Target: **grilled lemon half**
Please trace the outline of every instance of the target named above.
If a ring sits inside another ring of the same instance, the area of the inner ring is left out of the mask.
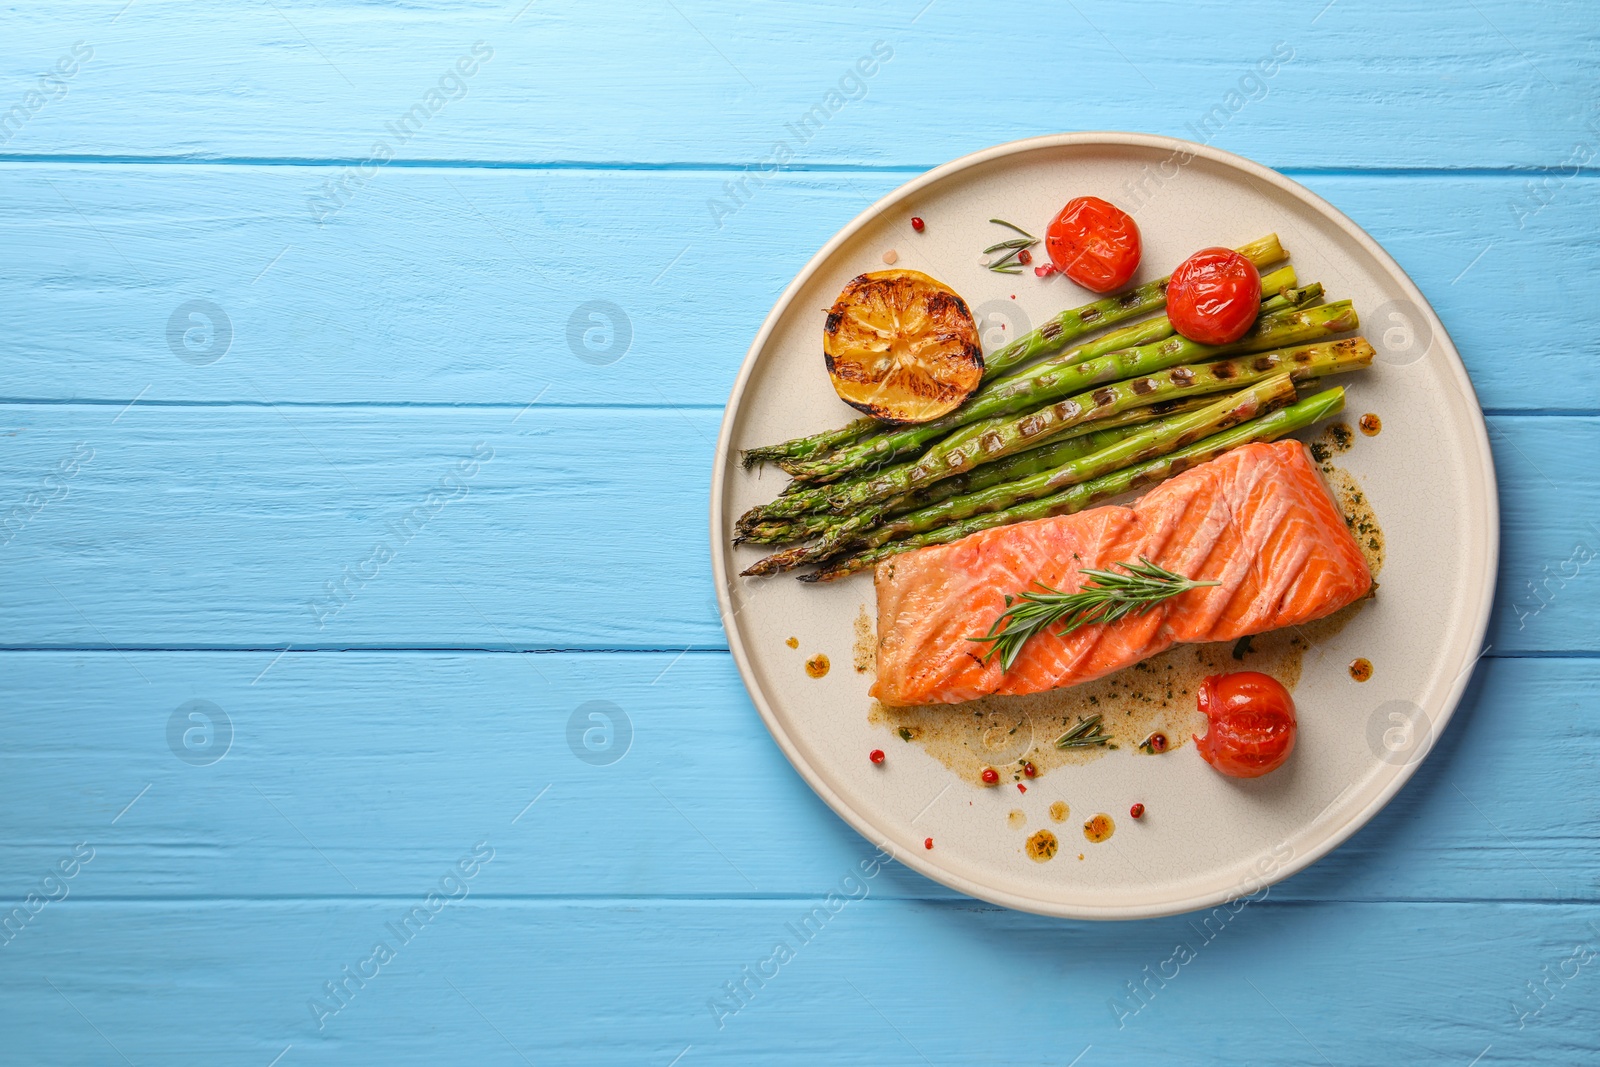
[[[939,418],[957,408],[978,386],[985,371],[977,327],[965,301],[951,289],[923,273],[910,270],[889,270],[859,275],[846,286],[827,315],[824,331],[824,357],[830,377],[839,398],[856,408],[889,423],[919,423]]]

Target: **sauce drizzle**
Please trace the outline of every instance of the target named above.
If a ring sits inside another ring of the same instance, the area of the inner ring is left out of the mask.
[[[1037,863],[1047,862],[1054,857],[1059,847],[1059,842],[1054,833],[1047,829],[1042,829],[1037,831],[1027,839],[1026,850],[1029,857]]]
[[[876,639],[874,633],[873,622],[867,611],[866,604],[861,604],[858,609],[858,613],[853,625],[852,661],[855,672],[863,675],[875,669],[876,661]]]

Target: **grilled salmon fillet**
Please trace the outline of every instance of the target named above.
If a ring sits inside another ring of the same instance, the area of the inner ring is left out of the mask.
[[[875,570],[878,622],[877,680],[871,695],[890,706],[961,702],[992,694],[1029,694],[1086,682],[1125,668],[1177,644],[1228,640],[1319,619],[1366,595],[1373,579],[1362,555],[1304,446],[1295,440],[1241,447],[1158,486],[1131,506],[1110,506],[982,531],[947,545],[933,546],[884,560]],[[1221,583],[1173,596],[1148,612],[1107,625],[1088,625],[1063,637],[1044,631],[1029,639],[1010,670],[1002,672],[999,656],[983,663],[988,645],[968,639],[986,633],[1006,607],[1005,598],[1041,583],[1065,592],[1079,588],[1078,571],[1142,557],[1189,578]]]

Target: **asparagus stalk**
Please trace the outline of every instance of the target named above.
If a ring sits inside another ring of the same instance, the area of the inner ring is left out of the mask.
[[[1119,382],[1071,397],[1017,419],[968,434],[960,434],[938,445],[914,465],[907,480],[917,485],[1012,454],[1054,434],[1060,428],[1091,422],[1103,414],[1114,414],[1182,395],[1209,395],[1261,379],[1288,369],[1298,381],[1368,366],[1375,352],[1364,339],[1355,338],[1340,342],[1323,342],[1249,356],[1170,368],[1155,374]]]
[[[1197,410],[1211,402],[1208,397],[1198,396],[1135,409],[1068,430],[1044,445],[968,471],[909,493],[842,515],[826,511],[754,524],[740,529],[733,543],[785,544],[817,536],[838,536],[846,539],[870,529],[886,517],[925,507],[951,497],[1009,481],[1060,465],[1066,461],[1110,445],[1152,421]]]
[[[819,536],[830,544],[853,545],[878,524],[901,512],[914,512],[954,497],[1048,470],[1106,448],[1145,428],[1144,424],[1098,429],[1094,432],[1063,440],[1058,440],[913,492],[842,516],[825,513],[790,520],[806,530],[804,537]],[[827,557],[810,555],[819,546],[793,548],[770,559],[806,556],[804,562],[815,562]],[[746,575],[768,573],[799,564],[777,565],[764,560],[742,573]],[[741,539],[755,542],[754,535]]]
[[[1119,295],[1063,312],[1030,333],[1014,340],[985,357],[985,380],[997,377],[1021,363],[1049,353],[1091,330],[1125,320],[1143,312],[1164,305],[1168,275]],[[744,451],[745,466],[782,459],[804,459],[857,439],[874,429],[874,420],[858,420],[846,428]],[[1275,233],[1237,249],[1259,268],[1280,262],[1288,257]],[[860,432],[845,438],[834,437],[859,428]]]
[[[1003,525],[1076,512],[1129,491],[1158,483],[1242,445],[1274,440],[1339,412],[1343,408],[1344,390],[1338,386],[1318,393],[1287,408],[1250,421],[1162,457],[1084,482],[1052,495],[1002,510],[982,514],[933,530],[858,553],[818,571],[798,577],[804,582],[829,581],[868,568],[899,553],[931,545],[953,542],[973,533]]]
[[[734,533],[748,541],[755,541],[749,535],[759,528],[767,528],[773,533],[782,533],[779,523],[822,512],[835,516],[852,514],[861,510],[861,501],[851,501],[850,494],[870,484],[875,476],[870,474],[833,485],[805,485],[791,481],[777,498],[748,510],[734,524]],[[1117,413],[1103,413],[1092,421],[1088,419],[1051,436],[1051,443],[1120,426],[1130,426],[1171,413],[1179,407],[1173,402],[1161,402],[1153,398],[1151,403]],[[919,487],[914,493],[931,494],[942,481]],[[907,506],[919,506],[903,493],[887,502],[893,503],[905,497]],[[944,493],[932,499],[943,499],[951,493]],[[890,472],[900,471],[903,467],[891,467]],[[900,507],[890,507],[891,514],[896,510],[905,510]]]
[[[877,418],[865,417],[853,421],[844,427],[773,445],[744,450],[741,463],[747,469],[761,463],[797,460],[818,456],[883,430],[887,425]]]
[[[1115,381],[1188,362],[1233,353],[1259,351],[1354,328],[1358,321],[1349,300],[1318,308],[1281,310],[1262,316],[1240,340],[1224,346],[1207,346],[1180,336],[1107,353],[1094,359],[1062,364],[1052,360],[1007,383],[979,406],[981,418],[971,420],[929,448],[929,453],[970,440],[1009,418],[1101,383]],[[888,458],[875,455],[878,443],[889,438],[878,438],[862,443],[862,449],[847,448],[820,458],[809,466],[788,468],[797,480],[832,481],[837,471],[849,473]]]
[[[779,462],[781,467],[799,481],[829,482],[874,464],[883,464],[913,452],[959,428],[987,418],[1019,412],[1087,387],[1100,379],[1094,377],[1095,360],[1121,350],[1149,345],[1170,338],[1175,332],[1167,316],[1161,316],[1108,333],[1094,341],[1055,356],[1034,367],[984,386],[955,412],[931,422],[892,429],[807,460]],[[1309,305],[1322,295],[1321,285],[1293,288],[1297,276],[1290,266],[1263,278],[1263,292],[1268,294],[1260,309],[1264,315]]]
[[[859,540],[858,549],[871,549],[911,534],[936,529],[981,513],[1001,510],[1181,448],[1230,427],[1286,406],[1295,400],[1295,388],[1290,374],[1285,370],[1188,414],[1169,417],[1123,433],[1122,439],[1051,468],[977,492],[963,494],[885,522]],[[850,539],[835,535],[825,536],[819,543],[771,555],[742,572],[745,576],[764,575],[831,558],[853,547]],[[1094,441],[1096,434],[1079,440]]]
[[[835,511],[844,511],[917,488],[1033,446],[1067,428],[1183,394],[1202,395],[1261,378],[1280,365],[1271,355],[1257,355],[1253,359],[1172,367],[1172,358],[1154,358],[1147,352],[1119,370],[1107,370],[1105,380],[1126,378],[1127,373],[1140,373],[1155,364],[1163,373],[1120,381],[1083,392],[1022,416],[1003,416],[969,426],[930,448],[921,458],[847,484],[831,495],[830,502]],[[1288,314],[1290,318],[1228,347],[1201,346],[1177,337],[1156,347],[1213,355],[1228,351],[1251,353],[1352,328],[1356,314],[1346,304]],[[1315,346],[1277,354],[1298,364],[1311,364],[1315,356],[1339,357],[1334,365],[1341,370],[1358,351],[1337,346]],[[807,494],[799,493],[773,502],[773,507],[804,499]],[[1297,367],[1297,377],[1304,377],[1310,367]],[[1103,358],[1113,361],[1138,350]],[[1336,369],[1324,369],[1315,373],[1335,373]]]
[[[1255,351],[1308,340],[1355,328],[1359,321],[1349,301],[1343,301],[1321,308],[1279,312],[1260,318],[1243,338],[1229,346],[1206,346],[1175,336],[1159,343],[1121,350],[1060,372],[1077,388],[1096,382],[1115,381],[1192,359],[1244,351]],[[820,510],[847,511],[863,503],[905,491],[895,487],[895,479],[911,480],[909,488],[933,480],[908,474],[935,453],[952,450],[996,428],[1010,424],[1010,416],[997,416],[961,429],[932,448],[923,458],[837,484],[797,488],[792,483],[777,499],[747,511],[736,524],[741,533],[759,523],[806,514]],[[1041,371],[1036,380],[1042,390],[1045,375],[1057,373]],[[1112,413],[1101,409],[1093,414],[1097,420]],[[944,470],[943,477],[958,471]]]
[[[838,517],[825,513],[815,513],[754,524],[747,529],[738,530],[732,541],[735,545],[744,543],[767,544],[786,544],[825,534],[838,525]]]
[[[1052,467],[1110,444],[1137,430],[1138,424],[1107,428],[1097,425],[1085,427],[1086,433],[1052,441],[1038,448],[933,484],[922,489],[870,505],[842,516],[826,511],[760,523],[738,533],[733,543],[787,543],[819,536],[834,538],[844,537],[869,528],[887,516],[920,508],[955,495]],[[1126,414],[1141,416],[1129,423],[1145,423],[1156,417],[1143,408]]]

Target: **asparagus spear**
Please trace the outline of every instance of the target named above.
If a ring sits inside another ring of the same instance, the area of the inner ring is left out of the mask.
[[[1120,427],[1084,426],[1085,433],[1052,441],[1038,448],[933,484],[922,489],[873,504],[844,515],[825,511],[759,523],[739,532],[733,543],[786,543],[818,536],[835,537],[870,528],[879,519],[902,511],[913,510],[952,496],[1057,465],[1071,458],[1085,455],[1120,439],[1156,417],[1145,408],[1125,413],[1135,417]]]
[[[830,543],[853,544],[868,530],[902,512],[915,512],[944,500],[1051,469],[1106,448],[1145,429],[1151,418],[1142,424],[1100,429],[1070,439],[1058,440],[887,501],[880,502],[845,515],[823,513],[757,526],[750,536],[737,537],[734,542],[757,541],[756,534],[787,521],[796,524],[787,532],[803,534],[784,538],[789,541],[819,536]],[[786,566],[770,568],[765,560],[743,574],[768,573],[773,569],[790,569]],[[789,551],[796,554],[813,550],[804,546]],[[1183,406],[1193,410],[1188,401]],[[1206,399],[1196,402],[1204,406]]]
[[[1156,344],[1118,351],[1062,372],[1079,388],[1095,382],[1115,381],[1191,359],[1237,352],[1255,351],[1308,340],[1357,327],[1359,321],[1349,301],[1344,301],[1321,308],[1280,312],[1260,318],[1245,336],[1230,346],[1204,346],[1177,336]],[[832,485],[797,488],[792,484],[775,500],[748,510],[737,522],[738,532],[744,532],[756,524],[822,510],[847,511],[862,503],[898,493],[935,479],[915,476],[909,473],[935,453],[949,452],[997,428],[1015,422],[1008,416],[998,416],[963,428],[933,447],[922,459]],[[1096,409],[1092,418],[1097,420],[1113,412]],[[944,469],[940,477],[955,474],[958,470]],[[897,479],[911,483],[896,489]],[[1067,427],[1058,425],[1051,436]]]
[[[896,554],[935,544],[950,543],[975,532],[1012,523],[1072,513],[1134,489],[1150,486],[1216,457],[1233,448],[1250,443],[1274,440],[1339,412],[1343,408],[1344,390],[1335,386],[1286,408],[1240,425],[1165,456],[1070,487],[1063,492],[995,512],[978,515],[944,527],[855,554],[818,571],[798,577],[802,582],[829,581],[870,567]]]
[[[840,516],[826,511],[754,524],[740,529],[733,543],[783,544],[821,535],[848,538],[872,528],[883,518],[928,506],[942,500],[1053,468],[1068,460],[1104,448],[1152,421],[1197,410],[1211,402],[1209,397],[1199,396],[1135,409],[1092,423],[1070,429],[1042,446],[973,469],[909,493]]]
[[[1167,316],[1161,316],[1114,331],[1087,344],[1059,354],[1031,368],[982,387],[956,411],[931,422],[893,429],[807,460],[784,460],[779,465],[797,480],[816,482],[832,481],[873,464],[882,464],[913,452],[959,428],[986,418],[1023,411],[1104,380],[1094,376],[1095,360],[1121,350],[1153,344],[1171,337],[1175,332]],[[1298,308],[1312,303],[1322,295],[1321,285],[1293,288],[1296,277],[1291,266],[1263,278],[1263,292],[1269,294],[1262,304],[1262,315]]]
[[[1122,294],[1063,312],[1030,333],[1014,340],[985,357],[984,381],[997,377],[1019,364],[1050,352],[1091,330],[1125,320],[1150,309],[1163,306],[1168,277],[1163,277]],[[861,433],[843,440],[832,437],[874,420],[858,420],[847,428],[744,451],[744,465],[781,459],[804,459],[856,439],[873,428],[870,424]],[[1287,256],[1276,234],[1271,234],[1237,249],[1260,268],[1284,260]]]
[[[731,543],[780,544],[790,543],[825,534],[839,524],[838,517],[825,513],[814,513],[791,518],[753,524],[748,528],[737,531]]]
[[[973,439],[1002,418],[1038,408],[1041,404],[1084,390],[1099,383],[1115,381],[1182,363],[1231,353],[1257,351],[1354,328],[1358,321],[1349,301],[1314,309],[1278,311],[1260,318],[1240,340],[1226,346],[1206,346],[1177,335],[1156,343],[1113,351],[1094,359],[1066,364],[1053,360],[1008,383],[984,402],[976,418],[947,437],[933,450]],[[880,439],[876,439],[861,450],[848,449],[824,457],[795,475],[800,480],[829,481],[836,470],[850,471],[855,463],[865,465]]]
[[[747,510],[736,523],[736,534],[745,535],[761,525],[819,512],[843,514],[858,510],[862,504],[902,494],[895,493],[879,494],[872,490],[885,478],[902,474],[916,465],[909,462],[876,474],[870,473],[841,483],[810,486],[791,482],[779,496],[768,503]],[[1354,315],[1347,302],[1324,309],[1310,309],[1300,318],[1259,321],[1252,333],[1285,343],[1354,327]],[[1212,354],[1230,349],[1196,345],[1180,337],[1156,346],[1125,350],[1102,358],[1097,364],[1111,378],[1126,377],[1158,360],[1163,367],[1183,353]],[[1057,440],[1092,433],[1102,428],[1143,421],[1150,416],[1105,410],[1072,426],[1065,426],[1049,436]],[[968,429],[981,430],[1007,422],[1003,416]],[[959,434],[938,446],[943,447],[964,439]],[[1162,398],[1150,397],[1149,404],[1158,404]],[[912,485],[904,491],[927,487]],[[1168,346],[1181,344],[1181,348],[1168,350]],[[1146,405],[1130,406],[1134,412]]]
[[[1354,338],[1340,342],[1325,342],[1206,363],[1180,366],[1084,392],[1016,419],[959,434],[933,448],[900,480],[919,485],[1015,453],[1064,428],[1091,422],[1100,415],[1117,413],[1181,395],[1204,395],[1224,391],[1287,369],[1298,379],[1328,375],[1369,365],[1374,351],[1364,339]]]
[[[1169,417],[1130,431],[1119,441],[1051,468],[977,492],[963,494],[885,522],[860,539],[859,549],[871,549],[908,534],[936,529],[977,514],[1001,510],[1181,448],[1220,431],[1288,405],[1295,400],[1295,388],[1290,374],[1285,370],[1188,414]],[[819,543],[771,555],[742,572],[744,576],[765,575],[827,560],[852,547],[850,538],[826,535]],[[1094,435],[1080,440],[1093,441]]]
[[[747,469],[761,463],[803,459],[818,456],[883,430],[888,426],[877,418],[865,417],[853,421],[844,427],[773,445],[744,450],[741,464]]]
[[[1253,359],[1172,367],[1168,359],[1143,359],[1118,373],[1107,371],[1107,380],[1143,370],[1152,362],[1164,370],[1157,375],[1123,380],[1072,396],[1023,416],[1002,416],[969,426],[929,449],[920,459],[844,485],[829,497],[833,510],[842,511],[905,492],[1028,448],[1067,428],[1182,394],[1201,395],[1265,376],[1279,365],[1271,355],[1257,355]],[[1355,315],[1349,305],[1291,313],[1307,319],[1278,324],[1256,336],[1222,349],[1181,341],[1193,351],[1212,356],[1222,351],[1251,352],[1351,328]],[[1342,368],[1361,351],[1336,345],[1287,350],[1277,356],[1308,365],[1315,357],[1336,358],[1335,366]],[[786,500],[801,501],[808,494],[797,493],[768,505],[781,508]],[[1333,368],[1312,372],[1309,367],[1297,367],[1297,378],[1309,373],[1334,373]],[[1157,347],[1178,346],[1176,338]],[[1367,354],[1371,347],[1360,341]]]

